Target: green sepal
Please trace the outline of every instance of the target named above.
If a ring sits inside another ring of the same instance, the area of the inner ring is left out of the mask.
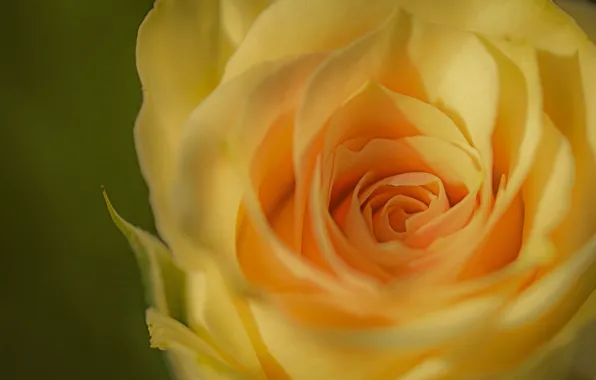
[[[183,323],[187,322],[186,303],[186,274],[174,263],[172,255],[169,250],[159,239],[124,220],[116,211],[109,200],[106,192],[102,189],[104,198],[110,215],[114,223],[127,239],[135,255],[145,289],[146,302],[152,307],[164,314]]]

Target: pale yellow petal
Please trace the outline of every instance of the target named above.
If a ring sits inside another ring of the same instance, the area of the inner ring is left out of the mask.
[[[494,122],[494,135],[490,136],[490,151],[494,151],[494,165],[492,175],[499,179],[495,204],[483,232],[480,236],[480,247],[462,270],[460,278],[478,277],[507,265],[513,261],[519,254],[522,236],[523,207],[519,193],[535,160],[543,131],[543,118],[541,86],[535,50],[522,44],[499,41],[486,42],[486,49],[492,54],[498,73],[500,93],[496,118]],[[497,243],[503,241],[508,244]],[[536,254],[540,252],[527,252]]]
[[[392,352],[380,349],[372,350],[364,350],[333,343],[321,339],[307,330],[302,329],[286,319],[275,309],[259,303],[253,303],[251,306],[265,343],[274,356],[286,370],[292,379],[299,380],[327,380],[331,379],[358,380],[373,378],[385,368],[398,361],[399,367],[409,369],[416,363],[416,355]]]
[[[495,315],[499,322],[491,329],[467,342],[468,350],[455,351],[450,359],[458,364],[458,371],[468,374],[502,373],[520,366],[525,362],[544,345],[548,344],[574,316],[594,291],[596,283],[596,236],[572,257],[536,282],[504,309],[504,313]],[[575,327],[580,328],[592,319],[584,319],[581,325]],[[589,318],[595,316],[591,313]]]
[[[252,313],[247,307],[246,302],[252,295],[234,292],[226,281],[216,264],[206,265],[202,272],[189,274],[189,324],[195,330],[205,330],[217,351],[223,359],[241,369],[242,373],[249,374],[258,379],[265,379],[274,378],[282,380],[287,380],[287,376],[284,370],[271,355],[267,348],[263,345],[262,338],[255,325]]]
[[[475,333],[476,328],[485,324],[486,320],[496,312],[502,306],[505,299],[497,295],[488,297],[468,300],[441,309],[395,327],[370,329],[359,329],[343,330],[339,329],[322,331],[316,335],[337,343],[356,347],[395,349],[406,352],[414,352],[439,346],[452,340],[461,341],[470,333]]]
[[[193,112],[186,125],[180,149],[180,160],[177,170],[172,201],[179,228],[198,246],[205,246],[232,275],[238,278],[241,274],[235,256],[235,241],[237,217],[241,201],[244,193],[243,180],[234,166],[237,162],[242,164],[242,173],[248,176],[250,159],[243,155],[246,151],[253,153],[260,142],[257,138],[265,135],[268,125],[255,124],[256,120],[248,120],[242,117],[250,100],[256,99],[250,96],[268,76],[284,67],[297,63],[293,61],[274,64],[264,64],[246,73],[242,76],[219,87]],[[258,108],[267,116],[275,113],[280,108],[270,107],[267,103]],[[243,136],[251,136],[244,146],[238,146],[238,139]],[[241,161],[233,161],[236,156],[242,156]],[[259,126],[260,130],[253,130],[255,125]]]
[[[596,46],[587,45],[575,54],[568,56],[557,56],[553,54],[543,53],[539,55],[540,72],[544,89],[544,108],[551,121],[569,141],[575,161],[574,183],[572,188],[570,210],[553,235],[554,242],[564,255],[570,255],[577,251],[596,231],[596,214],[593,207],[586,206],[593,204],[596,187],[596,132],[596,86],[592,85],[596,82]]]
[[[534,354],[522,365],[511,372],[508,376],[513,380],[525,380],[531,378],[546,378],[546,375],[552,375],[553,380],[566,380],[573,375],[588,379],[596,375],[596,369],[593,364],[593,357],[595,337],[594,324],[596,317],[596,292],[593,291],[579,309],[564,325],[560,332],[543,347]]]
[[[143,87],[144,103],[135,127],[135,142],[142,171],[150,189],[150,195],[157,226],[162,236],[168,243],[176,239],[171,212],[171,186],[176,164],[180,135],[184,122],[195,107],[213,90],[220,78],[222,66],[231,51],[221,36],[219,20],[219,5],[217,0],[190,1],[186,0],[162,0],[156,2],[154,8],[148,15],[139,30],[137,46],[137,63],[139,74]]]
[[[575,162],[570,144],[549,118],[545,115],[543,119],[544,131],[541,143],[538,150],[535,162],[522,189],[525,207],[524,220],[524,244],[518,260],[533,260],[536,264],[547,265],[555,262],[555,249],[550,235],[566,215],[570,208],[575,170]]]
[[[227,376],[233,379],[248,379],[248,374],[241,369],[229,363],[216,352],[211,345],[200,338],[185,326],[179,322],[164,315],[150,308],[147,312],[147,322],[151,336],[151,345],[162,350],[171,350],[174,355],[174,369],[182,372],[181,376],[188,376],[197,374],[202,372],[201,367],[207,367],[221,377]]]
[[[204,267],[203,271],[189,273],[188,278],[187,298],[188,308],[188,325],[195,331],[203,331],[209,338],[213,345],[218,348],[218,352],[228,360],[255,373],[261,373],[261,367],[255,350],[245,330],[241,319],[235,307],[234,298],[239,296],[233,294],[229,286],[222,277],[220,271],[210,262]]]
[[[367,2],[359,0],[333,0],[329,1],[307,0],[278,1],[268,8],[255,23],[243,42],[227,64],[224,77],[224,82],[242,73],[252,66],[266,61],[282,59],[298,55],[331,50],[339,48],[352,42],[377,27],[391,12],[395,8],[394,4],[384,1]]]
[[[580,307],[586,297],[595,289],[596,281],[592,278],[587,278],[587,273],[592,275],[596,266],[596,238],[593,238],[587,245],[538,281],[518,296],[515,300],[503,313],[501,324],[504,329],[516,328],[520,325],[531,323],[539,319],[543,315],[552,310],[557,304],[566,303],[570,304],[579,302],[576,308]],[[583,293],[588,292],[588,294],[579,294],[575,300],[569,296],[575,286],[583,288]],[[581,279],[588,282],[585,284],[576,284]]]
[[[428,22],[455,28],[459,30],[473,31],[484,35],[513,40],[524,41],[534,46],[559,53],[567,53],[573,51],[583,37],[581,32],[563,11],[557,8],[551,0],[456,0],[452,1],[420,0],[416,1],[400,0],[399,4],[412,13]]]
[[[490,159],[491,154],[490,143],[497,115],[499,87],[497,66],[487,49],[476,36],[439,27],[435,25],[426,25],[421,22],[416,22],[409,47],[409,53],[415,66],[419,70],[429,101],[453,118],[465,134],[471,144],[479,150],[485,167],[492,167]]]
[[[223,28],[234,47],[237,47],[242,41],[250,28],[261,12],[275,0],[220,0],[220,9]]]
[[[397,6],[402,6],[415,16],[434,24],[441,24],[453,28],[473,31],[495,36],[528,41],[534,45],[549,48],[554,51],[567,52],[581,39],[582,34],[569,18],[548,0],[487,0],[483,1],[469,0],[438,1],[434,0],[383,0],[371,2],[367,0],[335,0],[329,1],[305,0],[291,0],[278,2],[264,12],[226,67],[226,81],[258,63],[311,52],[336,49],[349,43],[378,27]],[[309,28],[304,27],[303,20],[308,20]]]

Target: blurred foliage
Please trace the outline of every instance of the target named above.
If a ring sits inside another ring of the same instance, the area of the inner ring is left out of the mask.
[[[102,198],[101,185],[105,186],[115,206],[124,217],[148,230],[153,230],[146,189],[137,165],[132,136],[132,128],[141,100],[134,55],[137,28],[152,5],[152,0],[35,0],[3,2],[0,35],[2,58],[0,62],[0,100],[2,115],[0,161],[2,184],[0,188],[2,217],[0,279],[0,378],[8,380],[107,380],[168,380],[168,373],[159,351],[150,348],[144,317],[145,306],[139,275],[133,255],[124,239],[111,221]]]

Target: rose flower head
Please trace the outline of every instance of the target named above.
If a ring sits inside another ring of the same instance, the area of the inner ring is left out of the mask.
[[[157,228],[164,243],[122,220],[110,206],[111,214],[132,243],[141,264],[151,306],[147,314],[153,345],[166,351],[177,379],[352,380],[570,379],[595,377],[596,341],[583,338],[596,312],[596,47],[572,17],[548,0],[218,0],[159,0],[139,31],[137,60],[145,100],[134,133],[142,170],[149,187]],[[582,10],[596,19],[596,10],[585,3]]]

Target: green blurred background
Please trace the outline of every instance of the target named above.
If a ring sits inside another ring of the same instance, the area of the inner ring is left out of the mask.
[[[145,185],[139,171],[132,139],[132,126],[141,102],[140,86],[136,74],[134,55],[137,28],[152,5],[152,0],[39,0],[25,1],[11,0],[2,2],[0,80],[1,140],[0,163],[2,177],[0,214],[2,222],[0,240],[0,379],[5,380],[137,380],[166,380],[168,374],[160,352],[149,348],[149,339],[144,320],[145,305],[138,270],[125,240],[111,222],[102,199],[101,185],[105,186],[114,205],[126,219],[150,231],[154,231]],[[590,16],[580,14],[585,27],[594,29],[596,23]]]
[[[123,217],[153,232],[146,187],[140,174],[133,145],[132,128],[141,100],[134,55],[137,28],[152,5],[152,0],[34,0],[2,2],[0,90],[2,115],[0,161],[2,177],[0,214],[2,218],[0,277],[0,379],[5,380],[100,380],[168,379],[167,369],[158,350],[151,349],[144,319],[145,307],[138,269],[125,240],[111,222],[102,199],[101,185],[105,186],[114,204]]]

